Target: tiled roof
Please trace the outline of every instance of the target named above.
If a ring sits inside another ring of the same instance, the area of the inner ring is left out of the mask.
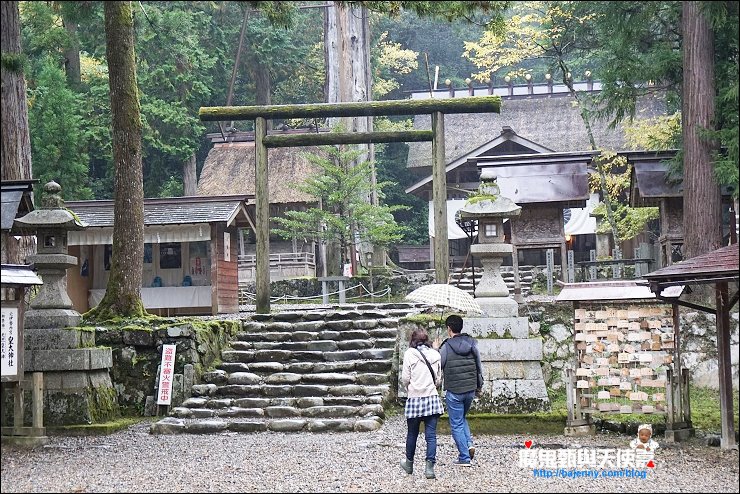
[[[504,126],[511,127],[517,135],[558,152],[570,152],[587,150],[591,148],[585,127],[572,97],[568,94],[536,95],[524,96],[503,96],[500,113],[464,114],[450,114],[444,116],[446,161],[449,163],[471,152],[499,136]],[[624,132],[621,128],[609,129],[607,120],[593,120],[591,124],[596,142],[600,148],[622,150],[626,148]],[[431,166],[431,143],[427,142],[409,143],[408,168]],[[665,114],[665,102],[660,96],[650,96],[639,99],[636,118],[648,118]],[[419,115],[414,118],[414,130],[431,129],[430,115]]]
[[[686,281],[723,277],[738,279],[739,259],[739,244],[732,244],[708,253],[697,256],[668,266],[647,274],[643,276],[651,282]]]
[[[144,222],[146,226],[157,225],[163,225],[229,222],[239,214],[240,210],[244,210],[247,201],[252,196],[219,196],[215,197],[199,196],[144,199]],[[114,214],[113,209],[114,203],[110,200],[102,201],[74,201],[66,202],[65,206],[74,212],[90,227],[108,227],[113,226]]]

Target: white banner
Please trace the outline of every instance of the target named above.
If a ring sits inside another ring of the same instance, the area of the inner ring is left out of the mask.
[[[170,405],[171,401],[171,395],[174,372],[176,345],[163,345],[162,357],[160,369],[158,398],[157,403],[159,405]]]
[[[19,312],[18,308],[12,307],[2,307],[1,318],[1,372],[2,376],[16,376],[18,373],[18,316]]]

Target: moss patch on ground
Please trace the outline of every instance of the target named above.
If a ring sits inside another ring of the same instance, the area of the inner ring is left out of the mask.
[[[161,419],[161,417],[123,417],[118,419],[106,422],[95,424],[88,424],[48,427],[46,428],[48,434],[53,435],[78,436],[99,435],[111,434],[124,429],[141,422],[152,422]]]

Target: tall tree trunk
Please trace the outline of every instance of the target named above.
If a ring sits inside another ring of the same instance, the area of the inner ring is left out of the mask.
[[[369,62],[369,26],[367,9],[363,7],[352,7],[339,5],[338,2],[331,2],[330,6],[325,9],[325,35],[324,44],[326,75],[325,91],[326,101],[331,103],[339,102],[370,101]],[[346,132],[367,132],[371,121],[366,117],[329,118],[328,125],[332,127],[341,121]],[[357,272],[355,249],[356,249],[354,231],[349,240],[353,273]],[[358,158],[358,162],[370,159],[369,145],[363,144],[355,147],[364,153]],[[372,196],[366,199],[372,204]]]
[[[130,1],[110,1],[104,3],[105,13],[106,53],[108,64],[113,136],[113,155],[115,166],[114,203],[113,255],[109,280],[103,300],[88,316],[92,319],[103,320],[114,316],[135,317],[145,314],[140,294],[142,283],[142,269],[144,245],[143,236],[143,176],[141,146],[142,131],[136,73],[132,8]]]
[[[196,158],[195,154],[192,154],[189,159],[184,162],[183,167],[183,196],[192,196],[196,195],[197,187],[197,173]]]
[[[77,29],[77,23],[73,20],[63,16],[63,24],[69,36],[70,44],[64,53],[65,59],[65,70],[68,83],[72,89],[78,90],[81,84],[81,69],[80,54],[79,39],[76,33]]]
[[[682,131],[684,149],[683,202],[684,257],[689,258],[718,249],[721,245],[721,196],[720,187],[714,176],[712,156],[717,144],[700,135],[703,129],[712,129],[714,124],[715,102],[713,33],[708,20],[701,11],[701,2],[683,1],[682,8],[683,49]]]
[[[0,5],[0,11],[2,62],[0,69],[1,85],[1,118],[0,171],[2,180],[27,180],[32,178],[31,151],[26,94],[26,86],[23,70],[23,57],[21,51],[21,44],[19,10],[19,1],[2,1]],[[2,233],[2,263],[23,264],[26,257],[36,251],[32,236],[23,236],[17,241],[14,236]]]

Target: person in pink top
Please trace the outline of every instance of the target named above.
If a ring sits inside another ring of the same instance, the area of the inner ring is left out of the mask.
[[[407,388],[407,399],[405,407],[405,415],[408,427],[406,443],[406,458],[401,461],[401,467],[408,474],[413,474],[413,464],[421,422],[425,424],[426,456],[425,477],[431,479],[435,478],[434,467],[436,460],[436,448],[437,444],[436,431],[439,417],[444,412],[438,389],[442,379],[441,358],[439,352],[432,348],[427,332],[422,329],[416,329],[411,336],[409,346],[404,355],[402,370],[402,382]]]

